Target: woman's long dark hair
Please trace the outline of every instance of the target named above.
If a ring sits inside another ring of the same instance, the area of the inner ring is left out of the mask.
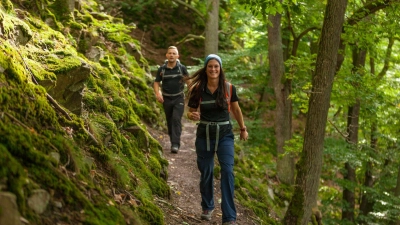
[[[202,91],[205,90],[208,80],[207,74],[206,71],[208,63],[206,65],[187,78],[190,82],[188,86],[188,93],[189,99],[194,99],[194,100],[199,102],[200,100]],[[222,67],[220,67],[219,82],[218,81],[217,95],[216,104],[221,107],[227,110],[228,106],[226,96],[225,79],[225,75],[223,71]]]

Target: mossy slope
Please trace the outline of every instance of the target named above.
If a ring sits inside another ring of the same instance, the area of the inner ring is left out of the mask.
[[[29,7],[32,11],[17,9],[13,2],[3,0],[0,15],[3,34],[0,39],[0,182],[2,190],[16,194],[20,213],[32,224],[54,224],[61,222],[72,224],[164,224],[162,214],[153,202],[154,195],[167,197],[171,194],[166,181],[167,175],[167,161],[162,158],[161,145],[148,134],[145,124],[158,127],[163,123],[149,84],[148,65],[138,49],[134,57],[129,46],[138,46],[136,41],[127,34],[134,27],[128,27],[119,20],[96,12],[97,5],[95,1],[83,1],[82,7],[69,15],[64,12],[58,14],[56,5],[62,5],[63,1],[58,0],[53,3],[41,1],[33,1]],[[49,88],[36,84],[44,81],[57,82],[57,76],[80,66],[83,62],[89,66],[91,71],[83,89],[83,108],[81,116],[73,114],[60,105],[62,101],[55,103],[49,93]],[[36,214],[27,204],[27,199],[34,189],[44,189],[50,193],[52,200],[43,214]],[[97,61],[86,58],[85,53],[93,46],[102,49],[105,55]],[[17,28],[25,32],[26,43],[21,44],[16,33]],[[62,207],[55,207],[54,202],[60,202]],[[46,5],[45,10],[39,9],[38,5]],[[58,161],[54,155],[61,156]],[[60,19],[56,15],[63,15]]]

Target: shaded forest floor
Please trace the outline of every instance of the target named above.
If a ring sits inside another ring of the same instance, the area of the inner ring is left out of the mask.
[[[156,199],[158,206],[163,210],[166,224],[171,225],[185,224],[218,225],[222,224],[222,215],[219,200],[221,199],[220,182],[218,179],[214,179],[214,199],[216,206],[211,221],[205,221],[200,219],[202,209],[200,204],[201,200],[199,184],[200,173],[197,168],[195,148],[196,124],[188,120],[184,117],[182,118],[183,130],[181,140],[181,147],[177,155],[170,152],[170,141],[167,133],[149,128],[151,135],[160,142],[163,148],[164,156],[169,161],[168,174],[168,183],[171,188],[172,194],[171,199]],[[237,215],[237,224],[242,225],[253,225],[258,224],[253,213],[243,207],[236,201]]]

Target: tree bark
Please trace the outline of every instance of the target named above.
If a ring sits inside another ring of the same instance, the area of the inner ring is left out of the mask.
[[[277,150],[277,176],[282,183],[289,184],[294,184],[294,160],[291,154],[287,154],[284,149],[285,141],[290,140],[291,136],[291,111],[292,103],[289,97],[291,90],[291,80],[284,78],[285,71],[284,66],[283,49],[281,33],[281,14],[277,14],[267,16],[270,22],[268,26],[268,53],[270,68],[270,72],[276,100],[275,119],[275,131]]]
[[[366,216],[371,212],[372,212],[375,201],[371,198],[371,194],[369,191],[365,190],[364,192],[363,190],[360,206],[360,214],[364,216]],[[366,164],[365,173],[364,187],[368,188],[372,188],[374,184],[373,173],[372,174],[373,168],[373,164],[369,159]],[[372,119],[375,120],[372,122],[371,129],[371,152],[372,150],[374,154],[375,153],[377,145],[378,140],[377,133],[378,127],[377,129],[377,124],[376,120]],[[360,220],[360,224],[368,224],[368,222],[361,218]]]
[[[347,4],[347,0],[328,0],[322,30],[315,71],[312,78],[312,91],[309,101],[309,108],[305,131],[303,148],[300,160],[298,166],[295,189],[293,196],[283,221],[284,224],[289,225],[297,224],[306,225],[311,217],[312,209],[316,202],[322,165],[323,153],[323,146],[328,112],[333,81],[337,64],[337,58],[340,40],[340,36],[344,20],[344,16]]]
[[[206,55],[211,54],[217,54],[218,52],[218,34],[219,12],[219,0],[207,0],[207,12],[206,17],[205,38],[205,53]]]
[[[348,135],[346,141],[350,144],[352,151],[356,151],[358,143],[359,117],[360,110],[361,106],[360,99],[356,99],[354,104],[348,107],[347,131]],[[344,187],[343,194],[343,198],[344,204],[342,210],[342,219],[354,222],[355,198],[355,193],[354,186],[350,184],[350,187]],[[366,66],[365,65],[366,51],[355,48],[353,51],[353,75],[360,72],[359,71]],[[345,162],[345,168],[346,172],[344,175],[344,179],[354,184],[356,183],[356,175],[355,168],[349,162]],[[355,89],[360,85],[358,81],[351,83]]]
[[[400,196],[400,166],[398,167],[397,178],[397,182],[396,186],[394,190],[394,195],[396,196]],[[400,220],[396,220],[398,221],[394,221],[389,224],[391,225],[400,225]]]

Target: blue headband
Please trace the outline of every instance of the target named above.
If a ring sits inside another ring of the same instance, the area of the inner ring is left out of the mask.
[[[205,59],[204,64],[204,66],[206,66],[209,60],[214,59],[218,61],[221,67],[222,67],[222,61],[220,57],[218,55],[214,54],[212,54],[208,55]]]

